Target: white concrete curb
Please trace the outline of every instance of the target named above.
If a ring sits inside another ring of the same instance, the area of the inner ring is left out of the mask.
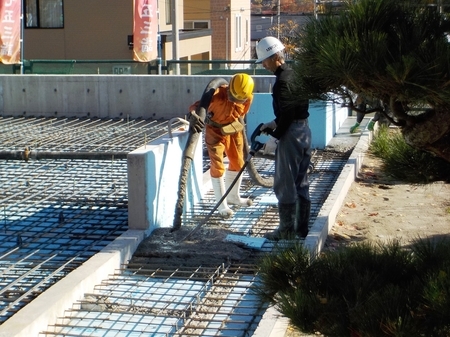
[[[272,306],[267,309],[262,318],[258,326],[253,335],[253,337],[281,337],[285,336],[286,331],[289,325],[289,319],[283,316],[275,307]]]
[[[372,132],[366,130],[362,134],[347,162],[347,163],[340,174],[330,193],[319,212],[317,218],[313,224],[304,244],[306,248],[311,251],[311,256],[317,256],[323,248],[329,232],[334,225],[338,213],[342,205],[346,195],[351,185],[355,180],[360,169],[366,152],[372,139]]]

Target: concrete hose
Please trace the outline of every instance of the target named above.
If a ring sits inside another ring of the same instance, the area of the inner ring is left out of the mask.
[[[192,162],[197,143],[202,134],[189,128],[189,134],[185,149],[184,149],[179,181],[178,199],[175,206],[174,219],[171,231],[177,230],[181,228],[181,219],[183,212],[188,175]],[[198,107],[196,112],[200,119],[204,122],[208,108],[214,93],[219,86],[229,84],[224,78],[217,78],[210,81],[203,93]]]
[[[262,177],[257,170],[253,161],[254,157],[263,157],[267,159],[271,159],[274,160],[274,156],[268,156],[270,155],[265,156],[258,153],[256,153],[255,156],[251,158],[246,167],[247,172],[254,183],[263,187],[273,187],[273,177],[265,178]],[[243,131],[244,147],[244,157],[247,158],[249,157],[250,147],[245,129],[244,127]],[[245,123],[241,117],[240,119],[241,123]]]

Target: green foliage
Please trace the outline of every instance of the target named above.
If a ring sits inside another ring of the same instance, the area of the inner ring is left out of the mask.
[[[312,261],[308,260],[308,252],[299,243],[281,247],[266,255],[260,263],[259,276],[262,282],[258,287],[261,299],[276,303],[282,313],[301,331],[310,333],[318,331],[328,336],[347,337],[354,331],[365,337],[392,336],[409,336],[445,337],[450,330],[450,251],[450,240],[423,240],[419,238],[406,250],[396,240],[384,245],[364,243],[343,247],[336,251],[327,251]]]
[[[279,288],[282,289],[284,293],[289,293],[294,291],[297,286],[297,282],[304,277],[304,272],[309,263],[309,254],[300,244],[289,241],[285,245],[282,240],[278,245],[275,246],[271,258],[263,258],[260,262],[260,268],[265,271],[262,275],[262,285],[258,285],[255,289],[259,296],[265,300],[273,303],[277,300],[275,298]],[[273,292],[274,288],[278,290]]]
[[[412,147],[406,143],[402,135],[399,131],[392,130],[382,125],[375,136],[370,146],[370,152],[381,159],[384,165],[383,170],[392,177],[399,180],[412,183],[428,183],[441,180],[446,181],[450,181],[450,163],[429,153]]]
[[[418,238],[411,247],[417,265],[418,277],[423,285],[422,298],[417,309],[417,315],[421,315],[427,318],[424,322],[428,330],[433,332],[433,336],[449,336],[450,330],[450,323],[449,321],[450,313],[450,245],[448,239],[422,240]]]
[[[450,78],[450,44],[446,35],[450,30],[450,22],[445,14],[441,13],[438,6],[430,6],[427,0],[360,0],[346,2],[346,7],[336,15],[326,15],[313,18],[296,33],[294,60],[295,81],[292,91],[292,100],[304,99],[333,101],[353,107],[355,96],[361,94],[381,100],[390,118],[390,123],[400,127],[409,144],[419,149],[425,149],[450,162],[448,147],[448,139],[450,120]],[[419,172],[420,181],[438,179],[433,172]]]
[[[310,97],[318,97],[330,93],[342,94],[348,91],[355,93],[365,93],[379,98],[386,102],[391,98],[409,104],[426,103],[432,105],[447,104],[450,92],[450,82],[448,82],[450,48],[446,36],[448,25],[444,15],[431,7],[427,7],[424,1],[412,0],[401,1],[383,0],[362,0],[348,3],[348,7],[338,15],[330,15],[310,20],[297,35],[295,42],[297,48],[294,57],[296,61],[297,86],[301,93]]]

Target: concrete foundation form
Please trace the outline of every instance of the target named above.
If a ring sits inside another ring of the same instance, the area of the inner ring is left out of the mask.
[[[168,119],[186,116],[190,105],[201,98],[205,88],[210,81],[219,76],[189,76],[137,75],[29,75],[1,75],[0,80],[0,116],[29,117],[65,117],[88,118],[155,119]],[[255,93],[269,93],[274,80],[274,76],[255,75]],[[230,76],[220,76],[229,81]]]
[[[248,292],[255,280],[252,274],[254,269],[240,265],[219,266],[217,275],[225,280],[232,278],[235,285],[229,287],[228,297],[221,297],[222,305],[208,309],[208,304],[222,294],[224,285],[213,283],[206,278],[200,278],[200,292],[196,294],[194,303],[190,299],[194,294],[185,286],[189,282],[174,270],[155,269],[156,274],[144,275],[159,283],[154,286],[163,289],[167,280],[175,281],[173,290],[181,282],[180,294],[173,307],[161,308],[167,300],[163,298],[159,301],[156,293],[147,294],[154,302],[146,308],[139,305],[136,298],[121,286],[117,286],[118,292],[113,294],[107,287],[103,288],[111,297],[104,303],[105,295],[100,284],[108,284],[115,289],[115,277],[121,283],[135,282],[134,275],[141,277],[135,269],[120,272],[146,234],[142,230],[126,231],[124,215],[128,215],[128,189],[126,161],[112,158],[102,161],[66,160],[37,160],[33,158],[18,160],[0,161],[8,169],[2,170],[2,188],[10,192],[1,205],[8,205],[4,220],[6,234],[4,238],[8,249],[2,257],[2,268],[9,268],[18,261],[31,254],[43,259],[35,250],[57,261],[54,266],[70,266],[64,272],[55,267],[51,273],[61,277],[50,289],[40,288],[43,284],[52,285],[43,281],[35,286],[26,279],[19,292],[12,281],[6,285],[9,295],[15,295],[19,307],[25,305],[21,310],[15,309],[8,314],[0,328],[0,336],[35,336],[37,331],[61,335],[61,327],[79,326],[79,317],[62,315],[63,310],[78,312],[85,316],[86,333],[92,332],[102,315],[117,316],[117,322],[133,322],[140,318],[147,329],[171,329],[178,328],[187,333],[196,325],[190,325],[198,315],[216,313],[208,319],[198,320],[196,328],[202,327],[202,333],[192,329],[194,335],[216,335],[219,331],[233,334],[240,328],[250,333],[255,333],[265,308],[259,308],[255,311],[246,311],[246,303],[252,304],[254,300]],[[343,193],[357,170],[366,145],[362,145],[348,162],[346,156],[341,157],[318,151],[315,160],[315,170],[311,175],[311,184],[314,190],[313,213],[310,225],[311,231],[304,243],[313,249],[320,250],[337,206]],[[248,176],[244,176],[246,192],[255,198],[255,207],[250,211],[237,212],[235,219],[222,223],[238,234],[260,236],[276,227],[278,221],[274,205],[276,201],[270,189],[265,190],[250,184]],[[186,215],[185,222],[208,212],[214,201],[207,184],[203,200]],[[91,148],[79,140],[77,145],[93,151],[128,151],[120,146],[116,148],[99,147],[100,141]],[[258,163],[260,172],[269,174],[272,170],[270,160]],[[106,143],[128,143],[121,140],[122,128],[116,127],[118,131]],[[126,316],[124,307],[144,311],[144,316]],[[19,147],[12,146],[9,151],[25,148],[31,141],[23,141]],[[42,313],[42,303],[56,303],[47,311]],[[45,204],[50,213],[35,209],[37,204]],[[26,298],[19,293],[26,287],[33,296]],[[76,256],[78,265],[63,255]],[[113,232],[104,234],[104,227],[111,226]],[[160,322],[159,326],[144,323],[149,319],[153,322]],[[262,250],[271,250],[271,243],[266,243]],[[112,131],[93,133],[103,137]],[[22,129],[27,130],[26,119],[22,119]],[[130,301],[131,307],[119,298],[123,297]],[[61,317],[61,321],[54,323],[54,317]],[[110,215],[116,211],[119,220]],[[166,126],[160,127],[164,136]],[[80,249],[82,253],[73,252],[75,248]],[[32,136],[33,132],[26,132],[26,136]],[[339,191],[332,188],[339,184]],[[39,301],[32,298],[39,294]],[[77,329],[76,336],[83,336]],[[35,144],[31,150],[40,148]],[[33,143],[39,144],[35,136]],[[43,238],[50,239],[42,244]],[[76,146],[67,152],[74,152]],[[63,300],[61,293],[67,293]],[[162,315],[154,315],[156,310]],[[14,124],[15,118],[8,121]],[[130,122],[123,118],[122,123]],[[144,132],[144,145],[147,139]],[[109,279],[108,274],[116,275]],[[135,138],[142,139],[142,134]],[[95,278],[88,278],[96,273]],[[240,296],[238,289],[243,289]],[[346,131],[345,122],[342,129]],[[101,129],[100,123],[96,128]],[[92,171],[97,173],[85,174]]]

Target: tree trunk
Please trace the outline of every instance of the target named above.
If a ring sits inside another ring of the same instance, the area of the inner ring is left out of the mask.
[[[443,159],[450,162],[450,110],[443,108],[436,108],[436,110],[432,113],[423,121],[402,127],[402,133],[407,144],[411,145],[413,147],[421,149],[430,152]]]

